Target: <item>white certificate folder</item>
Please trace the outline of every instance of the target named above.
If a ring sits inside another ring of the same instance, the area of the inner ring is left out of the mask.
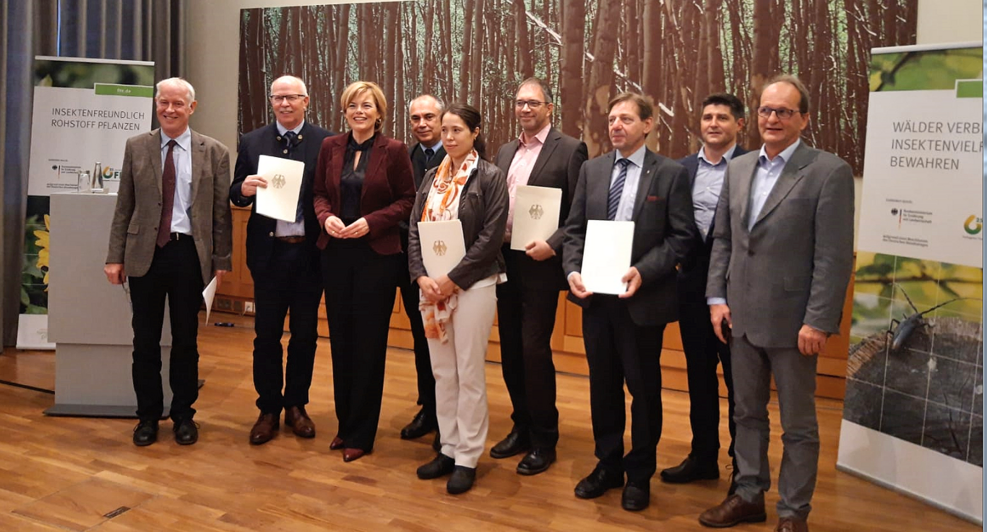
[[[457,220],[430,222],[421,222],[417,225],[422,258],[428,276],[434,279],[448,274],[452,269],[456,267],[466,254],[461,222]]]
[[[583,284],[587,290],[594,293],[619,295],[626,292],[626,285],[621,280],[631,266],[631,262],[634,228],[634,222],[623,221],[588,220],[581,273]]]
[[[512,228],[511,245],[512,250],[525,250],[527,244],[535,240],[546,240],[558,229],[562,194],[562,190],[558,188],[531,186],[519,186],[516,191],[514,216]]]
[[[305,166],[303,162],[264,155],[260,155],[258,163],[257,174],[263,177],[267,182],[267,188],[258,187],[256,198],[256,212],[268,217],[293,223],[296,221],[297,208]]]

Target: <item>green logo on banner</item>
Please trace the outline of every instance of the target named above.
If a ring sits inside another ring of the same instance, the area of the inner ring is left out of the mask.
[[[971,235],[975,235],[979,234],[982,230],[983,226],[983,219],[974,215],[970,215],[965,221],[964,228],[967,233]]]

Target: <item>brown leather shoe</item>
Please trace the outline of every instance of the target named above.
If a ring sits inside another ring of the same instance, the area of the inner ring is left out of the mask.
[[[285,409],[285,424],[292,429],[295,435],[304,438],[311,438],[315,437],[315,428],[314,424],[306,412],[303,406],[292,406]]]
[[[344,440],[340,436],[336,436],[331,442],[329,446],[330,450],[338,450],[344,448],[345,444]]]
[[[703,526],[715,528],[724,528],[747,522],[765,522],[766,516],[763,495],[754,502],[748,502],[736,494],[728,497],[720,504],[703,512],[699,517],[699,521]]]
[[[795,518],[781,518],[775,530],[777,532],[808,532],[808,528],[807,521]]]
[[[252,445],[258,445],[263,444],[273,439],[277,432],[279,427],[279,416],[271,413],[261,413],[250,432],[249,440]]]
[[[346,448],[343,452],[343,456],[344,462],[351,462],[356,460],[362,457],[367,454],[364,450],[355,448]]]

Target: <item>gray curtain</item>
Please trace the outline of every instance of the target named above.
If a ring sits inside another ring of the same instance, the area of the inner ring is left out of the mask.
[[[0,168],[0,196],[3,200],[2,227],[0,234],[2,297],[0,308],[0,335],[3,347],[15,345],[20,301],[24,230],[33,99],[32,61],[36,55],[154,61],[156,80],[187,73],[186,24],[189,11],[188,0],[0,0],[0,49],[5,50],[0,62]]]

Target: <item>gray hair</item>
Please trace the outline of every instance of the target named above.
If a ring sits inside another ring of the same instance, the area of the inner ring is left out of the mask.
[[[273,85],[279,81],[288,80],[293,81],[297,83],[301,86],[301,92],[304,96],[308,96],[307,86],[302,79],[296,76],[290,75],[283,75],[272,82],[271,88],[273,93]]]
[[[187,105],[191,105],[191,103],[195,101],[195,91],[193,86],[186,80],[180,77],[172,77],[160,81],[156,84],[155,99],[157,99],[160,95],[162,86],[169,85],[178,85],[186,90],[188,99]]]
[[[437,97],[431,94],[421,94],[408,102],[408,107],[409,111],[412,104],[417,101],[428,98],[432,99],[438,107],[439,114],[441,115],[445,109],[445,105],[443,101]]]

